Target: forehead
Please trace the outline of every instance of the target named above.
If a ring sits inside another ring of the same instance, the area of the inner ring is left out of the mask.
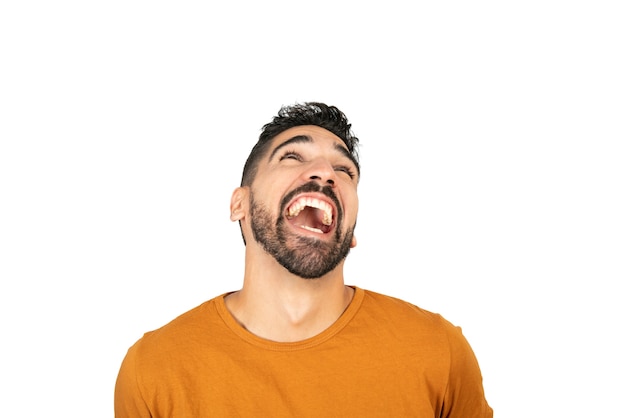
[[[337,136],[331,132],[321,127],[313,125],[303,125],[290,128],[277,135],[273,140],[273,147],[275,147],[295,136],[303,135],[310,136],[315,141],[320,140],[336,142],[345,146],[342,140]]]
[[[324,128],[314,125],[302,125],[287,129],[274,137],[270,143],[262,158],[258,167],[259,171],[264,171],[275,160],[287,151],[292,151],[301,152],[300,147],[310,147],[312,152],[323,154],[330,158],[339,158],[345,161],[350,161],[355,167],[358,178],[359,172],[359,165],[355,156],[351,154],[346,145],[341,138]],[[293,147],[296,149],[289,149]]]
[[[276,151],[289,143],[313,143],[317,145],[326,146],[332,149],[342,149],[338,150],[342,153],[348,153],[347,149],[343,141],[338,136],[327,130],[318,126],[310,125],[303,125],[290,128],[277,135],[272,141],[270,148],[270,158]],[[305,141],[297,139],[307,137],[309,140]]]

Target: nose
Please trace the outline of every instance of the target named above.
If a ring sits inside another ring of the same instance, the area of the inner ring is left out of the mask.
[[[334,187],[336,183],[336,174],[334,169],[331,163],[325,159],[320,158],[310,162],[309,166],[304,174],[308,181],[312,180],[321,182],[325,185],[329,185]]]

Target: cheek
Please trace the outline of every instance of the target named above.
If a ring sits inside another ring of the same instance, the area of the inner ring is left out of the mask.
[[[253,185],[252,191],[256,201],[264,206],[268,210],[273,213],[277,211],[281,201],[284,196],[285,185],[278,178],[274,181],[270,182],[259,182]]]
[[[358,207],[359,203],[358,201],[358,197],[355,192],[348,197],[349,207],[346,214],[352,221],[353,224],[356,220],[358,213]]]

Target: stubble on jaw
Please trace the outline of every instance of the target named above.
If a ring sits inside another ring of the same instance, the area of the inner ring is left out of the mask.
[[[311,237],[298,235],[289,230],[284,216],[279,216],[276,220],[272,219],[270,212],[254,199],[254,193],[250,192],[251,218],[251,224],[254,239],[285,268],[290,272],[305,279],[314,279],[322,276],[334,269],[349,253],[354,230],[354,226],[348,229],[342,239],[340,229],[343,219],[343,214],[332,190],[327,189],[323,190],[316,183],[309,183],[293,191],[285,197],[281,203],[280,214],[284,213],[285,207],[294,195],[305,192],[321,191],[335,201],[338,209],[334,237],[330,242]]]

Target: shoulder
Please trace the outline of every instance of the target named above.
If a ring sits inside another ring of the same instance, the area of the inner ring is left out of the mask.
[[[366,330],[385,342],[385,353],[394,353],[398,359],[404,353],[409,353],[404,364],[405,370],[417,369],[422,373],[430,371],[429,378],[433,381],[433,376],[438,376],[444,387],[443,409],[441,416],[484,417],[493,417],[493,412],[486,401],[482,385],[482,375],[475,355],[460,326],[453,324],[441,315],[421,308],[403,299],[365,290],[361,308],[359,312],[362,331]]]
[[[372,310],[377,312],[385,318],[403,319],[415,322],[429,323],[438,326],[447,326],[448,322],[440,314],[426,310],[410,302],[400,298],[383,294],[368,290],[364,290],[363,308],[367,310]]]
[[[432,341],[436,341],[445,346],[454,346],[463,345],[465,341],[460,327],[453,324],[442,315],[422,308],[404,299],[375,292],[368,290],[364,290],[363,302],[360,313],[379,323],[383,326],[392,328],[404,335],[412,335],[423,340],[426,336]]]
[[[131,347],[130,351],[143,359],[147,359],[156,360],[157,357],[167,356],[169,352],[179,351],[183,347],[191,347],[199,343],[199,339],[213,337],[219,330],[219,318],[216,313],[215,302],[220,297],[216,297],[201,304],[183,313],[166,324],[156,329],[144,333],[142,337]]]

